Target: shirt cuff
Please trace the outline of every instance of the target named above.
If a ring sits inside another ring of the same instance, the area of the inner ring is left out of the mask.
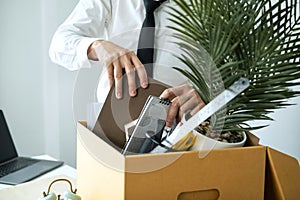
[[[92,64],[92,60],[89,60],[88,57],[87,52],[89,47],[94,41],[98,40],[102,40],[104,39],[96,38],[85,38],[81,40],[77,47],[77,53],[76,51],[79,66],[81,67],[79,68],[91,68]]]

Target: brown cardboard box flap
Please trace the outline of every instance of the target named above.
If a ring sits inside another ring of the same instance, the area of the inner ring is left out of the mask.
[[[298,200],[300,197],[300,167],[298,161],[294,158],[290,156],[268,147],[267,150],[266,178],[265,193],[265,199],[276,200],[285,200],[283,199],[290,200]]]

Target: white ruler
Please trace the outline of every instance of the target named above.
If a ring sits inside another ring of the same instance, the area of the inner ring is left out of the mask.
[[[205,106],[188,120],[184,122],[182,121],[178,124],[172,133],[162,142],[162,146],[158,146],[151,151],[151,153],[160,153],[168,151],[166,148],[162,147],[163,146],[170,148],[174,145],[194,129],[200,124],[203,122],[215,113],[229,102],[250,86],[248,79],[244,78],[240,78],[239,80],[235,82],[227,89],[226,89]]]

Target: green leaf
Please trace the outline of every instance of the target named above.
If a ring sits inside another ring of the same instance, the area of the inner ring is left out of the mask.
[[[224,131],[249,130],[264,128],[265,126],[250,127],[246,122],[254,120],[273,120],[268,115],[275,110],[292,105],[286,101],[300,94],[300,91],[295,91],[291,87],[300,85],[300,19],[299,15],[300,9],[298,0],[279,0],[275,2],[271,0],[225,0],[192,0],[188,1],[174,0],[176,6],[172,7],[169,12],[170,20],[177,25],[170,28],[175,31],[174,37],[179,39],[178,45],[183,53],[177,59],[188,67],[189,71],[175,68],[192,81],[191,82],[206,104],[213,99],[212,90],[221,91],[224,87],[228,87],[240,77],[245,77],[249,79],[250,87],[227,105],[226,114],[224,118],[217,115],[216,125],[221,124],[224,119]],[[208,55],[212,60],[207,59]]]

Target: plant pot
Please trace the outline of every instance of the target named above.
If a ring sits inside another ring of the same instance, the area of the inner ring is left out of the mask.
[[[195,130],[193,130],[193,132],[196,136],[196,139],[194,145],[189,149],[192,150],[198,150],[196,151],[203,150],[210,150],[215,149],[228,148],[241,147],[245,144],[247,137],[245,132],[241,132],[243,137],[242,141],[233,143],[224,142],[215,140],[200,133]]]

